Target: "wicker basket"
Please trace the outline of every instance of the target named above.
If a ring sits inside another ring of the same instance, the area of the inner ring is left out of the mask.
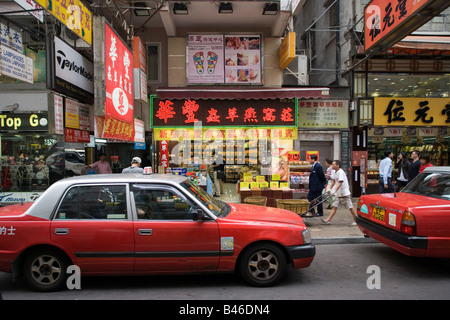
[[[306,199],[277,199],[277,208],[279,208],[291,211],[295,213],[300,214],[305,213],[309,208],[310,204],[308,200]]]
[[[266,206],[267,202],[267,197],[263,196],[251,196],[253,197],[248,197],[244,199],[244,203],[249,204],[262,206]]]

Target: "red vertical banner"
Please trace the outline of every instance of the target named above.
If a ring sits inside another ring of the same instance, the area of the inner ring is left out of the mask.
[[[113,122],[120,125],[120,132],[125,124],[134,125],[133,100],[133,54],[106,22],[105,24],[105,87],[106,91],[105,114],[105,122],[109,117],[117,121]],[[114,135],[117,130],[108,132]],[[109,137],[122,139],[113,135]],[[131,136],[132,141],[135,136]]]
[[[167,140],[163,140],[161,141],[160,142],[160,165],[166,170],[169,166],[169,157],[168,146],[168,142]]]

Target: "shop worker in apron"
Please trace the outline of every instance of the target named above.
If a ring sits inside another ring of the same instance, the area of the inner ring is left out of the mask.
[[[317,204],[311,202],[316,199],[317,203],[321,201],[321,197],[323,190],[326,186],[327,182],[323,169],[321,165],[317,160],[317,155],[311,155],[309,161],[312,165],[310,174],[309,179],[309,185],[308,200],[311,204],[310,203],[310,207]],[[317,206],[317,212],[316,216],[323,216],[323,205],[322,203]]]

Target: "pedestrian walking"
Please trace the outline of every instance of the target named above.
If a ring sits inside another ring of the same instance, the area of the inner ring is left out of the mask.
[[[144,169],[140,167],[142,160],[141,162],[141,158],[137,157],[134,157],[131,162],[131,166],[124,169],[123,169],[122,173],[143,173],[144,171]]]
[[[414,150],[411,154],[412,161],[410,165],[408,177],[408,182],[412,181],[420,172],[420,164],[421,166],[420,158],[420,154],[418,150]]]
[[[335,171],[332,167],[332,160],[327,158],[326,160],[325,158],[325,164],[327,168],[326,174],[325,174],[327,181],[327,189],[329,189],[329,187],[332,181],[332,176],[334,175]],[[330,196],[327,200],[328,204],[329,204],[327,208],[329,211],[332,207],[331,206],[335,198]]]
[[[422,173],[425,169],[425,168],[429,167],[433,167],[433,164],[432,166],[429,154],[422,154],[420,157],[421,166],[420,167],[419,173]]]
[[[332,178],[332,181],[330,185],[327,189],[327,193],[335,196],[329,216],[327,219],[320,219],[325,224],[330,224],[332,219],[335,214],[338,207],[343,207],[350,210],[351,215],[352,213],[353,219],[352,226],[356,226],[356,220],[357,214],[352,202],[351,194],[347,177],[344,171],[341,167],[341,162],[338,160],[334,160],[332,164],[333,169],[335,172]]]
[[[397,179],[395,187],[396,187],[396,191],[398,192],[402,189],[408,184],[409,172],[410,163],[408,160],[405,152],[400,152],[397,157],[397,161],[395,167],[399,172],[399,176]]]
[[[98,174],[107,174],[112,173],[112,170],[109,163],[106,160],[106,155],[105,153],[101,153],[98,161],[92,164],[87,166],[89,168],[96,168]]]
[[[384,154],[385,158],[380,162],[379,169],[379,193],[392,193],[395,191],[394,186],[392,182],[392,166],[393,152],[390,150],[385,150]]]
[[[322,166],[317,161],[317,155],[311,155],[309,161],[312,165],[310,174],[309,179],[309,185],[308,200],[311,204],[310,203],[310,208],[316,204],[312,202],[315,198],[317,201],[321,202],[321,198],[322,193],[326,186],[326,178]],[[323,204],[321,203],[317,207],[317,212],[316,216],[323,216]]]

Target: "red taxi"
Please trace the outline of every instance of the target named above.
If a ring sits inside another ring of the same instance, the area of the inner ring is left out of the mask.
[[[397,193],[366,195],[360,197],[358,204],[358,210],[357,223],[360,229],[364,234],[409,256],[424,257],[450,258],[450,167],[429,167],[405,187],[402,191]]]
[[[112,174],[75,177],[61,180],[54,184],[34,203],[18,204],[0,208],[0,271],[13,273],[14,276],[23,276],[33,288],[42,291],[52,291],[65,287],[68,276],[67,268],[72,265],[79,266],[82,275],[134,275],[205,272],[238,272],[249,284],[257,286],[268,286],[276,284],[284,275],[288,265],[298,268],[308,267],[314,258],[315,248],[311,243],[311,237],[302,219],[295,213],[281,209],[237,204],[229,204],[216,200],[185,177],[166,175]]]

